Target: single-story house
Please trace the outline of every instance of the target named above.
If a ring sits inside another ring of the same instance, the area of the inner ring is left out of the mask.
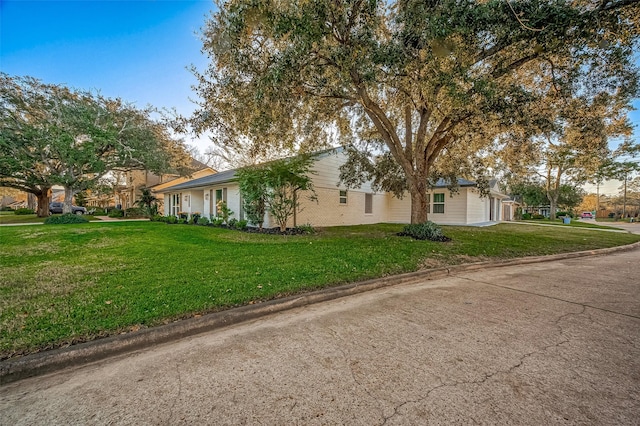
[[[302,193],[300,197],[300,208],[296,214],[296,225],[309,224],[316,227],[379,223],[383,222],[398,223],[409,223],[411,208],[410,197],[408,193],[401,200],[390,193],[373,191],[369,182],[356,189],[348,189],[339,182],[339,167],[346,162],[346,155],[341,147],[314,154],[314,159],[312,179],[316,197],[313,201]],[[458,191],[451,192],[444,181],[439,181],[429,193],[428,219],[438,224],[459,225],[467,225],[501,221],[504,210],[501,202],[509,197],[501,193],[496,182],[491,181],[489,195],[482,197],[477,183],[464,179],[458,179]],[[239,220],[244,219],[241,196],[235,170],[228,170],[157,190],[164,196],[164,214],[177,216],[181,213],[191,215],[197,213],[207,218],[218,216],[217,203],[222,200],[234,213],[234,217]],[[264,227],[276,227],[272,218],[266,217]],[[294,226],[293,219],[289,225]]]

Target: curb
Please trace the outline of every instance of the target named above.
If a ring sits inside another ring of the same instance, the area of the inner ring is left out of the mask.
[[[22,379],[52,372],[63,368],[82,365],[186,337],[192,336],[287,310],[332,300],[381,288],[423,280],[431,280],[474,270],[529,264],[622,252],[640,248],[640,241],[629,245],[602,249],[543,256],[535,256],[503,261],[491,261],[466,264],[414,272],[353,283],[273,300],[254,305],[246,305],[236,308],[178,321],[165,325],[145,329],[135,332],[112,336],[67,347],[50,350],[0,362],[0,385],[11,383]]]

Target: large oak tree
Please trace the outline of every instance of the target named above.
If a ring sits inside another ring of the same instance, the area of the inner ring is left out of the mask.
[[[380,140],[388,153],[381,169],[384,174],[401,173],[393,179],[378,179],[384,189],[386,183],[393,189],[406,188],[411,196],[411,223],[426,221],[427,190],[436,173],[451,174],[457,162],[482,150],[515,124],[531,133],[541,131],[535,104],[553,88],[561,96],[633,89],[638,80],[632,62],[632,52],[639,38],[639,5],[632,0],[521,0],[407,0],[392,2],[369,0],[316,0],[302,1],[260,0],[232,0],[220,3],[204,29],[204,50],[212,60],[209,69],[199,76],[198,93],[202,106],[191,119],[197,131],[211,130],[220,144],[250,143],[257,153],[265,146],[313,148],[339,133],[341,143],[364,140]],[[449,158],[449,168],[439,165]],[[375,163],[369,173],[375,175]]]
[[[88,91],[74,90],[59,85],[47,84],[31,77],[16,77],[1,73],[0,78],[0,186],[12,187],[34,194],[38,197],[38,216],[47,216],[51,187],[56,184],[65,187],[65,212],[71,212],[71,203],[74,193],[90,188],[108,173],[120,170],[144,169],[156,172],[178,171],[187,172],[190,161],[181,142],[174,139],[164,125],[151,119],[152,109],[139,109],[118,99],[110,99]]]

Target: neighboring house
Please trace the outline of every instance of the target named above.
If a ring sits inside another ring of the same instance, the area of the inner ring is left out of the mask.
[[[411,204],[409,193],[400,200],[388,192],[374,192],[369,182],[356,189],[347,189],[339,183],[339,167],[346,162],[346,155],[341,147],[315,154],[312,177],[316,197],[313,202],[302,192],[299,197],[301,206],[296,215],[296,225],[307,224],[318,227],[344,225],[367,224],[384,222],[399,223],[410,223]],[[509,198],[500,192],[496,181],[490,182],[489,196],[482,197],[476,183],[460,178],[458,191],[451,193],[442,180],[429,193],[428,219],[439,224],[464,225],[503,220],[502,200]],[[235,170],[230,170],[191,180],[156,191],[164,196],[164,215],[192,214],[198,213],[205,217],[217,216],[217,203],[223,200],[234,213],[234,218],[244,219],[241,196],[236,178]],[[271,218],[266,217],[264,227],[275,227],[275,223]]]
[[[216,170],[192,158],[191,165],[192,172],[190,176],[182,177],[176,174],[158,174],[145,170],[135,170],[124,172],[120,179],[116,179],[121,183],[114,187],[112,194],[91,194],[90,190],[87,199],[87,205],[105,208],[109,206],[118,206],[123,209],[135,207],[140,195],[140,189],[149,187],[159,200],[159,212],[163,209],[163,198],[157,194],[158,190],[182,183],[186,181],[196,179],[216,173]]]

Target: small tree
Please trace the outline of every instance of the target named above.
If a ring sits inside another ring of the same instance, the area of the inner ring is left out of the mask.
[[[262,166],[250,167],[242,169],[238,172],[239,183],[247,216],[252,223],[257,225],[261,228],[264,221],[264,216],[266,212],[271,214],[280,228],[281,232],[285,232],[289,218],[293,217],[294,227],[296,223],[296,214],[299,209],[299,191],[311,191],[310,199],[315,199],[315,193],[313,189],[312,181],[310,177],[311,171],[312,157],[305,155],[301,155],[293,158],[273,161]]]
[[[265,214],[267,210],[267,195],[266,172],[265,168],[253,167],[249,167],[241,169],[237,172],[238,181],[243,200],[243,204],[244,210],[249,222],[254,225],[257,225],[260,230],[262,230]]]
[[[311,178],[309,177],[312,160],[310,156],[299,156],[291,159],[278,160],[268,164],[266,175],[266,183],[269,189],[267,193],[267,203],[268,211],[274,218],[278,224],[281,232],[285,231],[289,219],[293,216],[294,222],[294,227],[296,224],[296,216],[299,206],[298,191],[312,191],[311,199],[315,198],[315,190],[314,192]]]
[[[141,188],[140,190],[141,194],[139,200],[135,203],[143,208],[144,214],[149,217],[153,217],[157,214],[158,206],[158,199],[154,196],[149,188]]]

